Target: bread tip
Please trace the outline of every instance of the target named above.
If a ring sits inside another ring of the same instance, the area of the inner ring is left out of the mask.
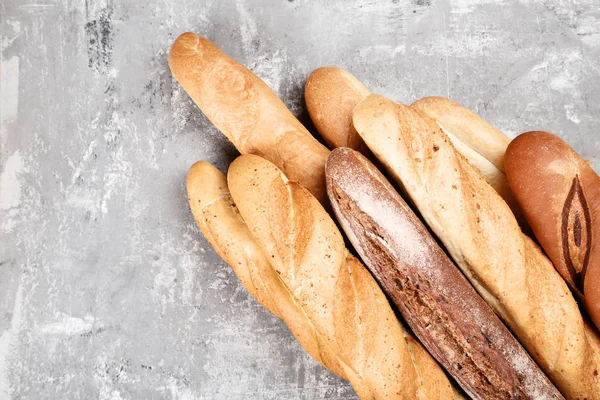
[[[174,67],[178,67],[175,65],[177,57],[184,56],[182,57],[189,56],[195,54],[201,53],[201,41],[206,39],[192,32],[184,32],[174,41],[170,49],[168,59],[170,69],[174,74]]]
[[[335,66],[323,66],[317,68],[311,72],[308,79],[315,79],[323,75],[328,74],[332,72],[339,71],[343,71],[343,69]]]
[[[203,160],[200,160],[195,162],[195,163],[191,165],[188,171],[188,176],[193,173],[195,173],[202,170],[207,168],[207,166],[213,167],[212,166],[212,165],[207,162]]]
[[[305,97],[310,104],[313,98],[317,98],[317,95],[313,95],[313,91],[315,92],[322,91],[324,83],[328,82],[330,74],[341,69],[333,66],[322,66],[312,71],[308,77],[304,85],[305,89]]]
[[[345,170],[349,168],[352,160],[363,162],[364,156],[354,149],[347,147],[339,147],[331,151],[326,161],[325,168],[326,183],[328,194],[331,199],[331,194],[329,191],[331,184],[332,177],[338,173],[337,171]]]
[[[186,185],[189,187],[195,180],[207,175],[208,173],[212,172],[217,169],[209,163],[205,161],[201,160],[196,162],[189,168],[186,179]]]
[[[200,36],[193,32],[189,31],[188,31],[179,35],[179,37],[175,40],[178,41],[185,40],[189,41],[198,40],[198,39]]]
[[[375,93],[371,93],[364,98],[356,104],[352,111],[352,122],[354,127],[360,135],[362,129],[361,118],[363,113],[370,108],[374,110],[380,107],[385,104],[388,99],[381,95]]]
[[[326,161],[326,170],[328,165],[332,163],[335,164],[339,162],[345,158],[347,158],[350,154],[354,152],[354,150],[348,147],[337,147],[330,152]]]

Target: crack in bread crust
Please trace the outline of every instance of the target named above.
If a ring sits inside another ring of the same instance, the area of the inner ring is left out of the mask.
[[[562,243],[563,257],[571,278],[582,294],[584,291],[584,282],[589,262],[592,243],[592,234],[590,210],[578,175],[574,176],[571,187],[565,201],[562,211],[561,236]],[[584,241],[582,248],[582,232]],[[581,216],[583,216],[583,227],[582,224]]]

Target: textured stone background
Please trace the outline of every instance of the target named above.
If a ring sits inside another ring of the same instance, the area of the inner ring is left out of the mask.
[[[90,398],[111,399],[355,399],[352,389],[316,364],[297,345],[283,323],[267,313],[243,289],[228,266],[215,255],[197,229],[188,209],[184,185],[187,168],[197,159],[206,159],[224,170],[236,152],[210,124],[173,79],[167,67],[167,50],[178,34],[190,30],[205,35],[268,82],[297,116],[306,119],[301,92],[307,74],[320,65],[339,65],[352,71],[373,90],[405,102],[436,93],[449,96],[468,106],[511,135],[535,128],[558,132],[598,168],[600,112],[600,13],[597,0],[413,0],[362,1],[318,0],[179,0],[3,0],[0,6],[1,50],[0,119],[0,399]]]

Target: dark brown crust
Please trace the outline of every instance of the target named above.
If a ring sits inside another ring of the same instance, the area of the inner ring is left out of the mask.
[[[587,267],[589,263],[592,240],[591,217],[589,207],[586,200],[578,174],[573,179],[571,187],[565,201],[562,211],[561,235],[563,254],[566,266],[571,277],[580,292],[584,294],[584,284]],[[579,250],[584,252],[583,261],[579,269],[579,260],[572,260],[577,255],[573,255],[571,251],[571,244],[575,245]],[[585,247],[581,250],[581,235],[583,228],[585,231]],[[582,229],[579,210],[583,215],[584,224]],[[569,223],[572,219],[573,224]]]
[[[600,326],[600,176],[560,137],[544,131],[533,131],[521,134],[510,143],[507,150],[505,163],[508,181],[540,244],[548,255],[557,270],[578,298],[582,300],[589,315],[596,327]]]
[[[332,151],[326,166],[327,191],[337,217],[354,246],[385,292],[393,305],[401,314],[423,344],[470,396],[476,399],[504,399],[563,398],[552,385],[489,307],[475,291],[431,236],[423,225],[376,168],[356,152],[345,147]],[[386,215],[377,215],[373,210],[381,211]]]

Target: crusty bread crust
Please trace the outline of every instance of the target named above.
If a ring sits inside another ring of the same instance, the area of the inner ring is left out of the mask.
[[[504,170],[496,165],[504,166],[504,155],[509,138],[473,112],[461,106],[452,100],[442,97],[427,97],[413,103],[411,107],[418,111],[423,118],[435,124],[434,130],[440,128],[449,138],[456,151],[463,155],[467,160],[497,192],[505,201],[511,209],[524,232],[531,235],[531,230],[521,209],[510,188]]]
[[[257,154],[269,160],[279,167],[289,178],[303,185],[321,201],[326,201],[324,174],[324,165],[329,151],[313,137],[286,107],[273,91],[259,78],[245,67],[229,57],[210,41],[193,33],[187,32],[178,37],[172,46],[169,55],[169,66],[174,76],[207,117],[235,146],[243,154]]]
[[[597,335],[583,319],[576,303],[566,285],[549,260],[533,242],[522,233],[510,209],[495,191],[453,146],[441,129],[434,129],[413,108],[398,104],[380,95],[370,95],[357,106],[353,113],[354,126],[376,156],[403,187],[429,226],[442,242],[454,260],[481,295],[507,325],[563,394],[570,399],[597,399],[600,394],[600,344]]]
[[[429,96],[414,102],[411,106],[438,122],[442,128],[495,165],[502,172],[504,172],[504,155],[507,147],[511,139],[502,132],[491,125],[474,112],[447,98],[439,96]]]
[[[362,83],[346,70],[336,67],[322,67],[313,71],[306,81],[304,91],[306,106],[312,121],[322,137],[332,149],[339,147],[348,147],[360,151],[364,154],[367,150],[366,146],[352,125],[352,110],[363,99],[371,93]]]
[[[272,163],[253,155],[245,155],[235,160],[229,168],[228,179],[231,194],[253,237],[282,283],[277,290],[286,291],[303,316],[282,316],[284,320],[302,318],[318,344],[317,357],[324,365],[349,381],[362,399],[445,399],[458,397],[444,372],[427,352],[397,320],[385,296],[374,279],[362,264],[347,251],[341,234],[325,210],[309,192],[297,183],[288,180]]]
[[[430,234],[423,224],[375,166],[357,152],[347,148],[338,148],[331,153],[326,164],[326,178],[328,194],[334,211],[351,242],[390,300],[395,309],[400,312],[420,341],[473,399],[489,400],[496,399],[564,399],[561,395],[486,303],[477,293]]]
[[[509,182],[541,245],[552,260],[556,268],[575,293],[583,297],[587,311],[597,327],[600,327],[600,178],[587,163],[561,138],[546,132],[536,131],[525,133],[519,136],[509,145],[506,156],[506,169]]]

